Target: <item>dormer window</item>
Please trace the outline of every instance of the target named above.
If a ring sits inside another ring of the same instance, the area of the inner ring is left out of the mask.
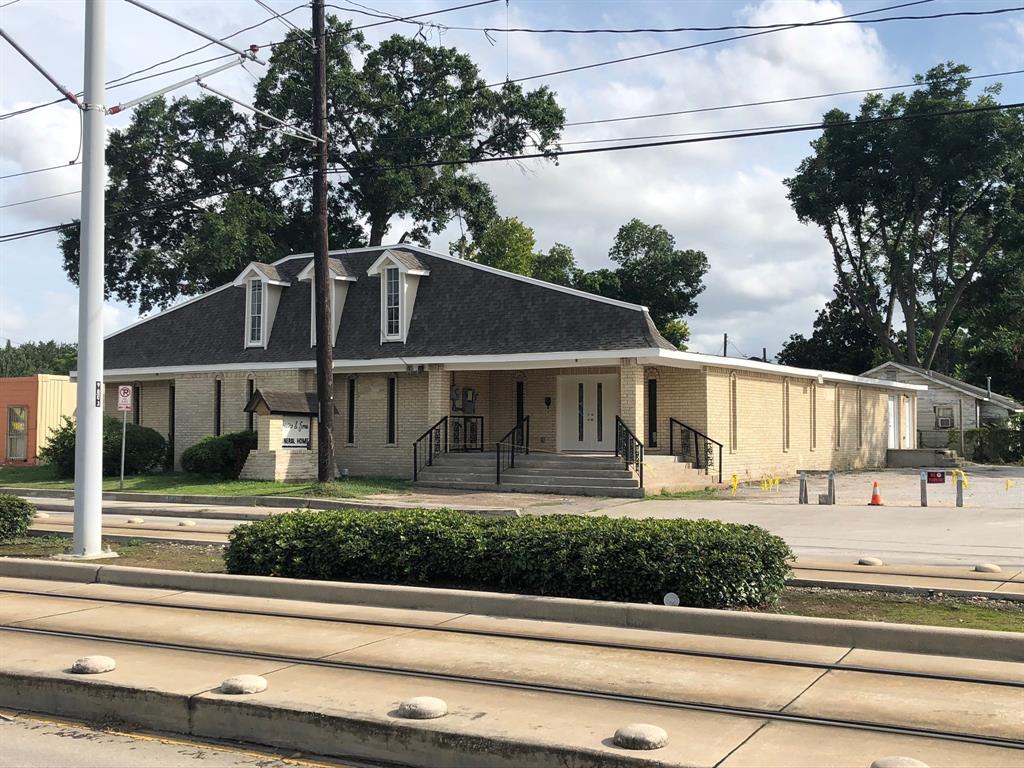
[[[243,338],[245,348],[267,348],[272,333],[273,325],[282,290],[290,285],[274,265],[257,262],[251,262],[232,283],[236,287],[246,289],[242,315],[239,319],[243,324]]]
[[[417,293],[421,279],[430,274],[428,266],[413,253],[402,249],[387,249],[382,252],[380,256],[367,271],[367,276],[380,276],[380,340],[382,344],[386,342],[407,342]]]
[[[249,323],[248,346],[262,346],[263,330],[263,281],[259,279],[252,279],[249,283]]]
[[[388,267],[384,270],[385,284],[385,303],[384,334],[386,339],[398,339],[401,335],[401,287],[400,272],[398,267]]]

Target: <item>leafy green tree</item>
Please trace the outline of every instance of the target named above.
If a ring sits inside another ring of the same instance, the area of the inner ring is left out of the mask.
[[[648,306],[652,319],[660,330],[665,329],[670,321],[695,314],[697,307],[696,297],[704,290],[703,277],[710,266],[703,251],[676,248],[675,238],[661,225],[650,225],[634,218],[619,229],[609,252],[610,259],[619,265],[616,271],[620,294],[616,298]]]
[[[536,258],[535,249],[535,237],[533,229],[523,224],[518,218],[509,217],[496,219],[485,231],[471,257],[476,262],[507,271],[525,275],[532,275]]]
[[[1020,242],[1024,219],[1024,115],[1019,111],[991,111],[932,118],[932,113],[997,105],[998,84],[987,88],[976,100],[969,99],[968,67],[950,62],[935,67],[915,79],[919,86],[912,94],[870,95],[864,99],[854,125],[842,125],[852,117],[837,108],[825,114],[823,135],[812,143],[813,154],[800,163],[795,176],[786,180],[792,205],[800,220],[821,227],[831,248],[841,290],[863,322],[895,360],[932,367],[948,327],[971,285],[1005,260]],[[894,332],[895,322],[903,322],[903,335]]]
[[[565,286],[570,286],[575,282],[581,272],[576,263],[572,249],[568,246],[560,243],[555,243],[546,253],[542,252],[536,253],[533,262],[531,276],[538,279]]]
[[[834,296],[817,314],[811,335],[792,334],[777,357],[779,363],[799,367],[829,370],[856,375],[863,373],[887,357],[885,350],[873,332],[860,320],[844,292],[837,285]]]
[[[667,321],[659,330],[663,337],[679,349],[685,351],[690,337],[690,330],[687,322],[679,318],[674,318]]]
[[[111,133],[107,151],[106,293],[146,311],[224,283],[251,260],[272,260],[286,254],[313,250],[314,217],[311,209],[313,145],[262,117],[249,118],[218,97],[155,99],[134,109],[129,127]],[[509,154],[535,145],[546,154],[555,151],[565,115],[546,86],[528,92],[515,83],[488,89],[472,59],[455,50],[396,35],[373,48],[347,24],[332,16],[328,23],[328,103],[331,164],[347,172],[331,175],[329,202],[329,240],[333,249],[380,243],[396,216],[412,221],[411,239],[423,243],[459,214],[476,239],[497,215],[490,187],[459,162]],[[256,85],[256,105],[303,131],[310,128],[312,63],[308,42],[294,31],[274,49],[267,72]],[[60,245],[67,275],[77,282],[79,260],[77,227],[62,233]],[[453,161],[450,165],[427,167],[437,161]]]
[[[66,375],[77,366],[77,344],[54,341],[38,342],[27,342],[15,347],[9,339],[4,347],[0,347],[0,377],[18,377],[39,374],[51,374]]]

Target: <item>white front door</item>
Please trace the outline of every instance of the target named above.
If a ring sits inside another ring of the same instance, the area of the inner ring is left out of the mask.
[[[887,447],[890,449],[897,449],[900,447],[899,442],[899,422],[898,397],[891,395],[888,398],[888,440]]]
[[[902,411],[900,420],[902,436],[902,448],[912,448],[914,444],[912,437],[911,403],[910,398],[902,397]]]
[[[618,413],[619,401],[619,383],[617,374],[600,375],[558,376],[558,451],[615,451],[615,418]]]

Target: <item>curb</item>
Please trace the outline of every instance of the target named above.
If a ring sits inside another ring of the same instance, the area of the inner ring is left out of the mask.
[[[208,592],[280,599],[460,613],[710,635],[982,659],[1024,662],[1024,633],[947,628],[765,614],[737,611],[676,607],[448,589],[171,571],[110,565],[58,562],[34,559],[0,558],[0,576]]]
[[[479,768],[536,768],[567,764],[577,768],[630,768],[653,765],[649,758],[567,746],[462,732],[451,726],[421,725],[366,713],[332,714],[261,703],[257,697],[225,697],[209,691],[189,695],[107,682],[78,680],[57,671],[46,674],[0,670],[0,706],[18,711],[31,711],[95,722],[114,720],[142,728],[210,739],[248,743],[345,759],[371,760],[376,763],[430,766],[457,765]]]
[[[422,508],[431,509],[449,509],[469,514],[504,517],[521,515],[521,509],[513,507],[486,507],[377,502],[362,500],[328,499],[315,499],[304,497],[276,496],[245,496],[177,495],[124,492],[102,492],[103,501],[114,501],[232,506],[242,506],[299,509],[331,510],[336,509],[354,509],[368,511],[397,511]],[[74,491],[63,489],[44,489],[9,487],[0,487],[0,494],[9,494],[30,498],[51,498],[74,499]]]

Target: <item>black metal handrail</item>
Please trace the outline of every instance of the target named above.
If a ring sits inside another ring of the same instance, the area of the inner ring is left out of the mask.
[[[500,485],[502,471],[515,467],[515,457],[517,453],[529,454],[529,423],[530,417],[527,415],[522,419],[495,444],[496,458],[496,484]]]
[[[448,416],[444,416],[435,424],[426,430],[414,443],[414,481],[418,479],[418,475],[423,468],[432,465],[436,456],[448,452]]]
[[[484,417],[476,415],[453,415],[448,418],[448,427],[450,431],[450,444],[449,451],[453,452],[484,451]]]
[[[722,458],[723,454],[723,445],[714,439],[674,418],[669,417],[669,430],[670,440],[669,451],[671,455],[679,455],[691,461],[696,469],[704,469],[709,475],[716,465],[715,458],[715,450],[713,446],[717,446],[717,460],[718,482],[722,484],[723,476]],[[677,454],[675,437],[676,427],[679,431],[679,449]]]
[[[634,467],[638,473],[640,487],[644,488],[644,471],[643,467],[644,457],[644,445],[632,432],[619,416],[615,416],[615,423],[616,436],[615,445],[615,454],[624,459],[628,467]]]

